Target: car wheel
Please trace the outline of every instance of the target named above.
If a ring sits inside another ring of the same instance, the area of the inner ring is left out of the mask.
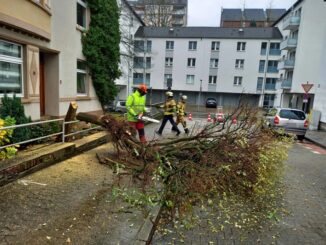
[[[301,141],[303,140],[305,136],[303,135],[297,135],[297,139]]]

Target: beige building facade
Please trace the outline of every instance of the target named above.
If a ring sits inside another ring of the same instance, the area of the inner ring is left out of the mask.
[[[71,101],[77,101],[79,106],[78,111],[98,111],[102,109],[98,100],[85,64],[85,58],[82,53],[81,39],[83,31],[87,29],[90,18],[90,14],[85,0],[4,0],[0,0],[0,96],[16,94],[23,102],[26,115],[31,116],[33,120],[40,119],[44,116],[64,116]]]

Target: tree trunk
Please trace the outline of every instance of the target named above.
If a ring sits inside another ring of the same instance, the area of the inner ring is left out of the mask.
[[[77,107],[78,109],[78,104],[75,102],[71,102],[68,109],[67,113],[65,117],[65,122],[74,121],[76,117]],[[69,134],[71,133],[74,126],[74,124],[72,123],[70,124],[66,124],[65,127],[65,135]],[[70,137],[66,137],[65,141],[70,141],[72,139],[71,135]]]
[[[77,115],[77,119],[81,121],[85,121],[85,122],[94,124],[102,126],[105,126],[102,120],[100,119],[104,116],[102,115],[100,116],[88,113],[78,113]]]

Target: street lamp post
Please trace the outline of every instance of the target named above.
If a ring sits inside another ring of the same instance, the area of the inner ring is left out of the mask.
[[[199,111],[199,107],[201,99],[202,85],[202,79],[200,79],[200,88],[198,102],[197,107],[197,111]]]

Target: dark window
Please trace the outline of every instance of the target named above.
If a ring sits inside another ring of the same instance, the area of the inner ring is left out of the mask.
[[[284,109],[280,111],[280,117],[282,118],[298,120],[305,120],[306,118],[304,112],[295,110],[284,110]]]
[[[77,3],[77,24],[82,27],[86,28],[86,5],[84,1],[80,1],[80,0]]]

